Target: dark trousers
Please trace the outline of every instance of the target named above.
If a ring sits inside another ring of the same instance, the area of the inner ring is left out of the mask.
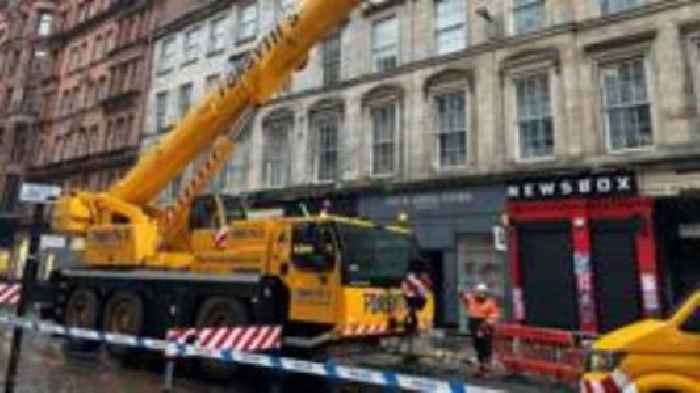
[[[484,329],[484,319],[480,318],[469,318],[469,326],[473,347],[476,352],[479,363],[486,364],[491,361],[492,351],[492,334],[490,329]]]

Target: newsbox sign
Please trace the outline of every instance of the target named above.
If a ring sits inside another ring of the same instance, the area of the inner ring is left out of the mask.
[[[538,178],[524,179],[517,182],[510,183],[507,188],[507,195],[510,200],[536,200],[581,197],[597,197],[630,196],[636,195],[638,191],[635,174],[626,172],[563,176],[559,176],[548,178]]]

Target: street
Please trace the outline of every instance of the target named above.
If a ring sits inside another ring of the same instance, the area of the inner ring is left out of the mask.
[[[162,362],[149,356],[139,356],[125,366],[109,359],[105,354],[95,355],[66,355],[63,350],[63,340],[30,334],[25,336],[15,393],[147,393],[161,391],[163,387]],[[248,369],[241,372],[242,377],[236,378],[233,382],[221,383],[201,380],[188,370],[186,365],[178,364],[173,392],[182,393],[206,392],[211,393],[225,392],[232,393],[266,392],[269,387],[268,383],[274,378],[259,370]],[[306,376],[286,376],[281,385],[283,392],[321,393],[334,391],[334,387],[326,381]],[[547,389],[541,386],[527,385],[521,383],[489,382],[489,386],[511,392],[533,393],[540,392],[563,393],[562,389]],[[3,380],[10,350],[11,330],[3,328],[0,349],[0,364]],[[345,385],[335,387],[335,391],[372,393],[383,391],[375,387],[352,387]],[[483,382],[474,383],[484,386]]]

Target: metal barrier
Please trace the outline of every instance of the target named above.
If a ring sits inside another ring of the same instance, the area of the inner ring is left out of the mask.
[[[380,371],[342,365],[332,360],[323,363],[266,354],[242,352],[229,349],[219,350],[203,349],[196,346],[164,340],[107,333],[77,328],[72,328],[41,320],[4,315],[0,315],[0,324],[32,331],[42,334],[53,335],[96,341],[162,352],[175,357],[201,357],[294,373],[319,376],[336,380],[367,384],[396,389],[425,392],[448,393],[506,393],[502,390],[465,384],[462,380],[445,381],[421,376],[398,373],[391,371]]]
[[[587,351],[583,335],[568,331],[530,327],[513,324],[504,324],[496,327],[494,334],[494,350],[497,358],[510,373],[527,373],[554,378],[556,380],[569,383],[576,383],[583,373]]]

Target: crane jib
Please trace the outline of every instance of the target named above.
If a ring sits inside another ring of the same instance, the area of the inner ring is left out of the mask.
[[[217,137],[227,132],[228,127],[250,107],[256,107],[265,103],[286,83],[291,74],[307,61],[308,51],[314,44],[325,38],[329,31],[346,19],[354,8],[359,4],[360,0],[305,0],[262,38],[248,57],[240,70],[227,73],[221,86],[188,113],[153,147],[146,153],[121,181],[111,187],[107,193],[112,197],[135,206],[144,206],[149,203],[198,156],[214,143]]]

